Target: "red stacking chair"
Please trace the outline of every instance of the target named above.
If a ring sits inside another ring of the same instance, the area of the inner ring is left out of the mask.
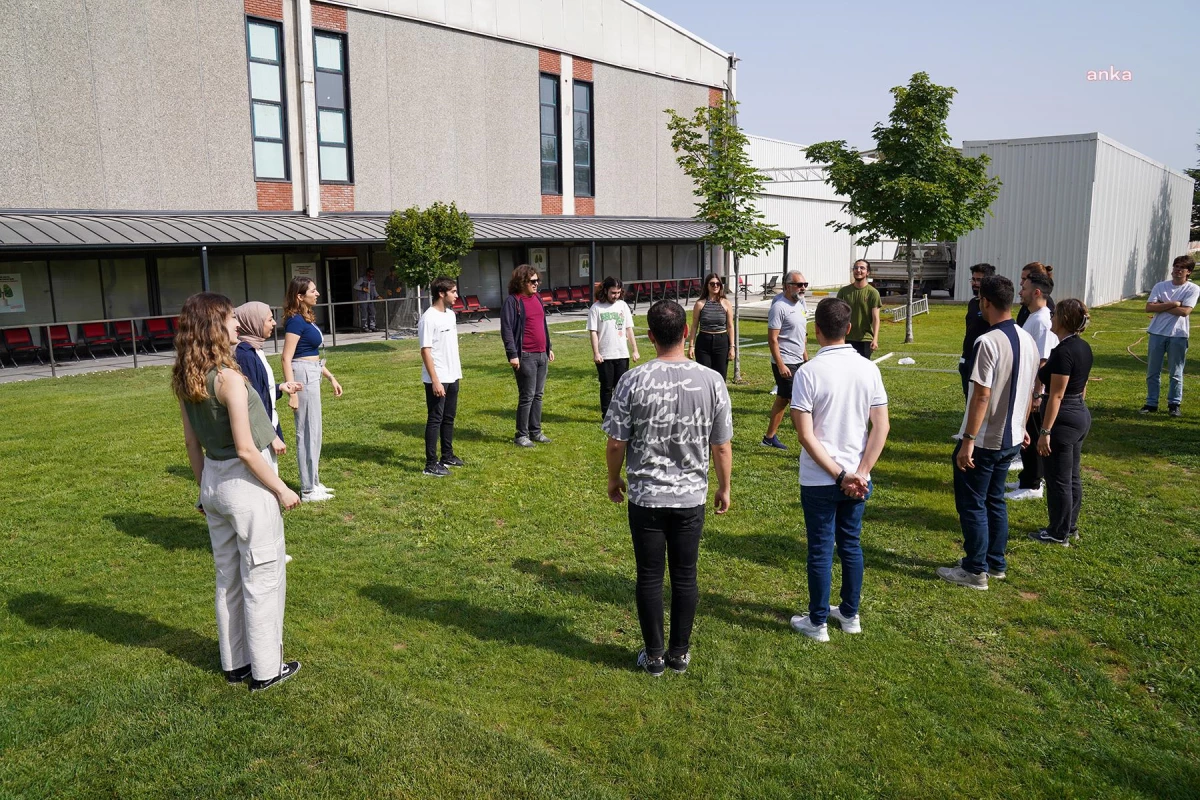
[[[49,326],[49,345],[52,351],[68,350],[74,357],[77,362],[79,359],[77,348],[79,344],[71,339],[68,327],[67,325],[57,325],[55,326]]]
[[[146,337],[156,353],[159,342],[165,342],[173,347],[174,337],[175,333],[170,320],[161,317],[144,320],[144,329]],[[174,320],[177,325],[178,317],[174,318]]]
[[[149,352],[148,344],[150,340],[145,336],[135,334],[132,321],[125,320],[123,321],[115,321],[113,325],[114,337],[121,348],[124,352],[124,345],[128,344],[135,349],[140,344],[144,352]]]
[[[571,287],[570,292],[570,298],[572,303],[577,306],[582,308],[586,308],[589,300],[585,287]]]
[[[32,355],[37,358],[39,364],[44,363],[41,356],[44,348],[34,343],[32,336],[28,328],[13,328],[2,331],[3,341],[14,367],[17,366],[16,355]]]
[[[551,291],[548,290],[540,292],[539,296],[548,314],[558,310],[561,314],[560,306],[562,305],[559,301],[555,300]]]
[[[83,323],[79,327],[80,337],[83,345],[91,357],[95,360],[95,351],[106,349],[115,355],[117,342],[109,333],[105,322]]]
[[[490,310],[488,307],[482,305],[478,296],[472,295],[466,297],[466,307],[467,313],[472,316],[477,318],[471,321],[477,321],[485,319],[487,314]]]
[[[570,289],[565,287],[553,290],[554,299],[563,307],[571,307],[573,304],[570,295]]]
[[[465,314],[467,310],[462,298],[458,296],[452,305],[452,311],[458,316]]]

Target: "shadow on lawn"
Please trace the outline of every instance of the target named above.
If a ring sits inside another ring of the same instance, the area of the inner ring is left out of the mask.
[[[167,517],[143,512],[106,515],[105,519],[109,521],[119,530],[126,534],[142,538],[168,550],[191,549],[205,551],[211,550],[211,542],[205,517],[198,513],[188,517]]]
[[[411,422],[385,422],[380,425],[381,429],[389,432],[398,433],[423,441],[425,433],[425,423],[420,421]],[[497,436],[486,434],[482,431],[474,429],[460,427],[456,424],[454,428],[454,441],[480,441],[495,440]]]
[[[807,562],[807,547],[803,535],[791,536],[779,534],[745,534],[736,536],[726,535],[706,535],[702,542],[704,547],[724,555],[758,563],[771,567],[805,572]],[[864,543],[862,547],[866,571],[879,570],[920,578],[934,579],[933,569],[944,564],[881,549]]]
[[[535,647],[588,662],[602,664],[619,669],[629,669],[630,653],[624,648],[592,642],[570,631],[567,619],[520,611],[495,610],[476,605],[463,598],[432,599],[420,597],[401,587],[377,584],[361,588],[358,594],[377,603],[389,612],[414,619],[424,620],[460,630],[479,639]]]
[[[365,444],[354,442],[325,442],[322,447],[321,453],[324,457],[333,459],[338,458],[363,462],[373,464],[394,462],[400,457],[394,448],[377,445]]]
[[[116,645],[154,648],[206,672],[220,674],[219,664],[214,658],[218,651],[218,643],[192,631],[170,626],[144,615],[89,603],[75,603],[47,593],[33,592],[10,598],[7,605],[9,611],[23,619],[27,624],[46,629],[73,630],[93,635]]]
[[[166,468],[165,472],[171,476],[194,482],[194,475],[190,466],[186,464],[182,465],[170,465]]]
[[[542,416],[542,422],[547,423],[581,423],[593,422],[591,418],[572,417],[562,414],[544,410]],[[514,397],[514,402],[512,408],[491,408],[481,409],[476,412],[496,417],[515,420],[516,410]],[[547,403],[547,406],[553,406],[553,403]]]

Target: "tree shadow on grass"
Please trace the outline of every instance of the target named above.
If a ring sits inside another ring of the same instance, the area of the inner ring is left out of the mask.
[[[580,423],[595,422],[598,421],[590,418],[586,419],[579,417],[575,417],[544,410],[542,416],[543,423]],[[483,409],[478,412],[492,416],[515,421],[516,411],[515,402],[512,408],[489,408]]]
[[[8,610],[29,624],[44,629],[73,630],[93,635],[117,645],[158,649],[203,671],[220,674],[219,663],[213,658],[218,652],[218,643],[189,630],[173,627],[141,614],[123,611],[95,604],[71,602],[47,593],[33,592],[10,598],[7,603]]]
[[[559,592],[588,598],[596,602],[619,607],[630,607],[634,606],[636,582],[632,579],[608,572],[591,572],[569,571],[555,564],[541,562],[531,559],[517,559],[512,565],[515,570],[531,575],[546,587]],[[789,616],[783,607],[754,602],[733,600],[713,591],[700,591],[697,613],[701,616],[717,619],[732,625],[771,631],[779,631],[786,627]],[[663,602],[669,609],[669,587]]]
[[[380,425],[381,429],[389,432],[398,433],[423,441],[425,433],[425,423],[421,420],[411,422],[385,422]],[[456,425],[454,429],[454,441],[481,441],[494,440],[496,435],[488,435],[481,431],[469,428],[461,428]]]
[[[366,463],[390,463],[396,461],[399,456],[395,449],[383,446],[353,442],[327,442],[323,444],[321,453],[323,457],[333,459],[338,458],[358,461]]]
[[[190,549],[204,551],[211,550],[211,542],[205,518],[198,513],[188,517],[168,517],[147,513],[139,512],[106,515],[105,519],[109,521],[119,530],[126,534],[142,538],[168,550]]]
[[[167,465],[165,472],[174,477],[190,481],[194,481],[194,475],[190,465],[177,465]]]
[[[629,669],[630,653],[624,648],[592,642],[570,631],[567,619],[527,612],[490,609],[476,605],[463,598],[434,599],[420,597],[403,588],[378,584],[361,588],[358,594],[377,603],[389,612],[414,619],[424,620],[460,630],[479,639],[539,648],[587,662],[601,664],[617,669]]]
[[[704,547],[731,557],[754,562],[774,568],[805,571],[807,564],[807,548],[804,534],[793,536],[774,534],[708,535],[702,540]],[[862,546],[865,567],[867,571],[880,570],[912,577],[934,579],[934,568],[944,564],[885,550],[864,542]]]

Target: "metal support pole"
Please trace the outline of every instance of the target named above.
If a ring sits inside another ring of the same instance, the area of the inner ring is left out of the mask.
[[[201,250],[202,291],[208,292],[210,288],[209,268],[207,247],[202,245]]]
[[[786,282],[786,277],[789,270],[789,250],[790,236],[784,236],[783,241],[783,274],[782,279]]]
[[[327,320],[331,334],[332,346],[336,347],[336,327],[333,308],[329,266],[327,258],[325,261],[325,282],[327,297],[326,305],[327,311]]]
[[[389,317],[390,312],[389,307],[389,301],[386,297],[383,302],[384,306],[384,341],[390,340],[389,325],[390,320]]]
[[[136,370],[138,366],[137,350],[138,348],[136,326],[136,321],[130,318],[131,343],[133,354],[133,365]]]
[[[590,253],[588,278],[589,282],[588,293],[588,298],[590,302],[595,296],[595,287],[596,249],[596,243],[594,240],[590,242]]]
[[[56,379],[57,375],[56,363],[54,355],[54,345],[50,333],[50,326],[46,326],[45,330],[47,346],[49,353],[52,377]]]

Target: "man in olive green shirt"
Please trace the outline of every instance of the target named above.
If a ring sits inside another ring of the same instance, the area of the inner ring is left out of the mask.
[[[845,341],[864,357],[870,359],[872,354],[878,347],[879,341],[881,298],[878,290],[867,283],[870,273],[870,263],[863,258],[854,262],[852,269],[852,283],[840,289],[836,296],[851,306],[851,327]]]

